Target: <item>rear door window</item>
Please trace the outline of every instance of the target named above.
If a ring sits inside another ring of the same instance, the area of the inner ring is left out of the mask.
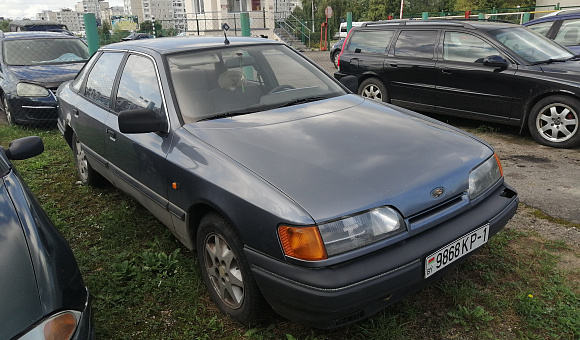
[[[394,30],[381,30],[379,31],[359,31],[353,32],[346,48],[346,51],[358,53],[385,53],[394,34]]]
[[[123,58],[123,53],[103,53],[89,73],[86,84],[84,94],[88,99],[104,107],[108,107],[112,89],[117,71]]]
[[[565,46],[578,45],[580,44],[580,19],[572,19],[570,20],[564,20],[560,29],[554,40],[559,43]]]
[[[394,55],[398,57],[405,57],[424,58],[433,59],[436,44],[438,36],[438,30],[402,30],[397,39],[395,44]]]

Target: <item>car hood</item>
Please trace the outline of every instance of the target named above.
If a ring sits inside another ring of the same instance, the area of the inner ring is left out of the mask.
[[[374,102],[352,94],[340,97],[286,108],[186,125],[185,129],[213,146],[261,177],[303,207],[317,223],[383,205],[395,206],[406,218],[467,190],[469,171],[492,155],[492,148],[473,137],[454,128],[410,111]],[[445,187],[445,196],[435,200],[430,193],[434,188]]]
[[[548,64],[542,64],[541,67],[543,72],[550,73],[554,75],[559,75],[564,76],[574,77],[577,82],[578,77],[580,74],[580,61],[567,61],[565,62],[555,62]]]
[[[35,274],[24,233],[10,196],[7,191],[3,179],[0,179],[0,214],[1,218],[0,229],[0,288],[0,319],[2,323],[0,330],[0,339],[10,339],[31,325],[43,316],[39,294],[37,287]]]
[[[83,67],[84,63],[69,63],[65,64],[57,64],[28,66],[10,66],[9,69],[14,75],[14,76],[20,80],[25,80],[51,88],[58,86],[65,81],[73,79],[82,67]]]

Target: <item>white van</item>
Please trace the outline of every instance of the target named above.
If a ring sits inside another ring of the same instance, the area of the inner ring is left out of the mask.
[[[340,39],[346,38],[348,33],[347,28],[347,22],[340,23],[339,38]],[[366,22],[352,22],[352,27],[356,27],[361,26],[361,25]]]

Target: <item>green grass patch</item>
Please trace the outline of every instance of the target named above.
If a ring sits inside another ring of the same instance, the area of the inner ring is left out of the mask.
[[[261,326],[249,329],[233,322],[217,310],[206,292],[196,264],[196,255],[180,245],[171,232],[135,201],[113,187],[91,188],[78,185],[71,152],[57,130],[34,130],[0,126],[0,144],[6,146],[10,140],[29,135],[40,135],[45,142],[46,152],[32,159],[14,163],[56,225],[70,243],[77,258],[86,283],[93,297],[97,339],[284,339],[293,340],[382,339],[580,339],[580,269],[561,270],[557,265],[563,253],[574,253],[562,241],[548,241],[530,233],[504,229],[477,252],[438,281],[366,320],[334,330],[316,330],[296,324],[280,317],[275,317]]]

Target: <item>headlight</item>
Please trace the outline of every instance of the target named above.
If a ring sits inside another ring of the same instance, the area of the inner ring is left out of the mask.
[[[18,96],[27,97],[45,97],[49,95],[49,91],[44,87],[41,86],[28,83],[18,83],[17,86],[17,92]]]
[[[309,261],[326,259],[327,257],[353,250],[395,235],[406,230],[405,224],[401,215],[393,209],[388,207],[382,207],[367,212],[327,223],[314,227],[296,227],[280,226],[279,234],[285,254],[292,257]]]
[[[485,162],[476,168],[472,170],[469,176],[469,186],[468,193],[471,200],[477,197],[499,180],[503,175],[503,174],[500,162],[496,154],[491,157]]]
[[[22,340],[67,340],[71,338],[75,331],[78,323],[80,319],[81,313],[77,311],[65,311],[54,315],[39,324],[19,339]]]

